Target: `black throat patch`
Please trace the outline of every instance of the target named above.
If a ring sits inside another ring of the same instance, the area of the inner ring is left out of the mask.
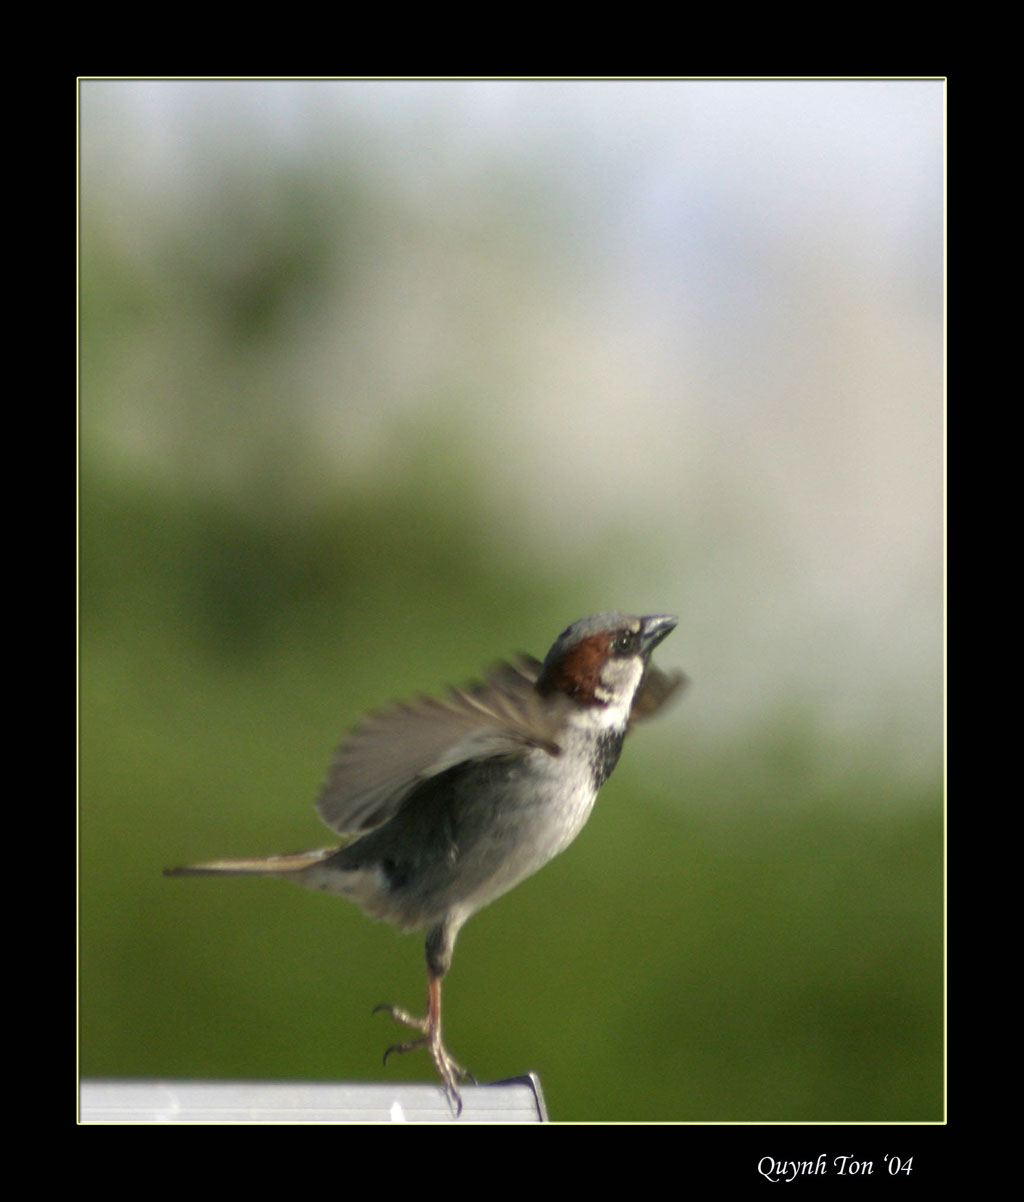
[[[601,734],[596,743],[591,763],[591,767],[596,788],[600,788],[610,775],[619,759],[625,735],[624,731],[609,730]]]

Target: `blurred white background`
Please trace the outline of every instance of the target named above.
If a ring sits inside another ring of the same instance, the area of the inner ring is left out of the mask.
[[[593,571],[607,588],[577,607],[677,610],[683,619],[674,647],[701,690],[690,716],[708,739],[751,722],[781,697],[819,725],[834,768],[869,741],[899,774],[935,773],[942,746],[944,83],[937,81],[92,81],[81,84],[83,247],[102,237],[121,269],[154,279],[167,304],[123,351],[105,351],[118,384],[81,414],[87,446],[184,487],[231,489],[260,471],[269,446],[293,445],[304,466],[289,486],[296,495],[361,477],[377,486],[399,476],[434,432],[458,429],[477,489],[473,500],[528,571]],[[299,210],[317,270],[288,280],[271,354],[262,348],[243,374],[222,355],[208,316],[175,304],[183,280],[209,279],[214,312],[268,266],[252,253],[264,227],[295,219],[293,181],[311,170],[332,180]],[[353,236],[322,236],[336,218]]]
[[[382,999],[416,1007],[422,949],[332,900],[257,882],[208,889],[162,878],[165,864],[308,847],[328,838],[311,805],[334,741],[365,709],[471,676],[490,660],[524,649],[540,655],[570,620],[609,608],[680,615],[657,661],[687,671],[693,685],[671,714],[637,732],[574,848],[466,927],[446,1003],[452,1049],[485,1081],[536,1067],[556,1119],[939,1121],[944,1113],[943,878],[944,350],[944,83],[940,81],[80,81],[81,290],[80,393],[80,1049],[84,1074],[134,1076],[372,1080],[389,1034],[367,1014]],[[399,1070],[429,1080],[427,1057]]]

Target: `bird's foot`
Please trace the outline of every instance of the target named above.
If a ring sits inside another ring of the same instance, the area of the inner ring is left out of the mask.
[[[422,1032],[422,1037],[407,1042],[390,1045],[385,1051],[383,1060],[385,1064],[393,1053],[401,1054],[415,1049],[424,1047],[428,1049],[444,1086],[444,1090],[457,1117],[461,1114],[462,1102],[458,1087],[459,1081],[466,1080],[476,1085],[476,1079],[449,1054],[442,1041],[439,1023],[431,1022],[431,1017],[419,1018],[398,1007],[382,1004],[375,1007],[373,1012],[386,1011],[394,1021]]]

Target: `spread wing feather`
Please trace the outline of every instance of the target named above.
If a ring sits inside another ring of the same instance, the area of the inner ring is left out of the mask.
[[[667,673],[650,664],[643,681],[634,698],[630,716],[631,723],[647,719],[657,712],[689,682],[681,671]]]
[[[525,657],[514,664],[501,663],[488,674],[485,682],[450,690],[445,698],[422,697],[416,702],[397,705],[372,715],[345,739],[335,753],[316,809],[325,823],[339,834],[356,834],[375,828],[391,818],[418,783],[466,760],[491,758],[521,751],[524,746],[539,747],[557,756],[565,706],[562,698],[542,698],[533,687],[539,668],[537,661]]]

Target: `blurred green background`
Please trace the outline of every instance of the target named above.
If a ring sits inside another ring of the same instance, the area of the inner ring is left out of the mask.
[[[664,718],[635,732],[584,833],[567,853],[466,925],[445,990],[448,1047],[484,1081],[537,1070],[555,1120],[936,1121],[943,1117],[943,673],[942,85],[924,82],[81,82],[80,625],[80,1064],[82,1075],[340,1080],[433,1079],[426,1056],[379,1062],[398,1032],[374,1004],[423,1004],[422,940],[370,922],[344,901],[261,880],[165,880],[164,865],[330,844],[311,806],[337,738],[368,709],[455,681],[518,649],[541,654],[569,620],[606,608],[679,613],[680,625],[657,658],[690,674],[692,687]]]

